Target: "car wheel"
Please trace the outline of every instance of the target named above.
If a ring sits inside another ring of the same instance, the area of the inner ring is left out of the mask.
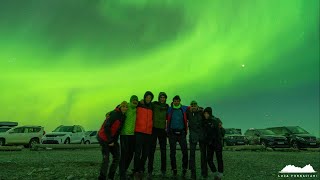
[[[5,139],[0,139],[0,146],[4,146],[5,144]]]
[[[30,140],[29,144],[29,148],[33,148],[36,144],[39,144],[39,140],[35,138],[34,138]]]
[[[64,142],[64,144],[70,144],[70,138],[67,138]]]
[[[295,141],[293,141],[292,144],[292,148],[297,149],[299,149],[298,143]]]
[[[87,140],[86,142],[85,140],[85,144],[90,144],[90,141]]]

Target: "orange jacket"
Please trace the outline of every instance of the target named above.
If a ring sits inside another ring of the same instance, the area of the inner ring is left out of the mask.
[[[150,103],[149,105],[141,104],[139,103],[137,107],[136,114],[136,119],[135,132],[143,133],[148,134],[152,134],[153,122],[153,117],[152,104]]]

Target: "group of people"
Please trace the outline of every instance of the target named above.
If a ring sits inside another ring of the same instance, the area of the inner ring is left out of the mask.
[[[157,142],[159,141],[161,157],[161,171],[162,177],[165,177],[167,168],[166,159],[166,146],[168,137],[170,148],[170,154],[171,168],[173,176],[177,176],[176,151],[176,144],[179,143],[182,151],[182,177],[185,177],[188,169],[191,171],[191,178],[196,180],[196,162],[195,153],[197,144],[199,143],[201,160],[201,174],[203,178],[208,178],[208,166],[214,174],[215,179],[220,179],[223,175],[222,140],[224,133],[221,120],[213,116],[211,107],[202,108],[198,106],[197,101],[192,101],[188,107],[181,104],[181,100],[178,95],[174,96],[171,105],[166,104],[167,96],[165,92],[159,92],[158,101],[151,101],[155,98],[152,92],[148,91],[144,95],[143,100],[139,100],[136,95],[131,96],[129,104],[125,100],[112,111],[106,114],[106,118],[99,131],[97,136],[102,148],[103,161],[100,171],[99,179],[113,179],[118,166],[119,168],[120,179],[124,180],[128,178],[127,171],[132,160],[134,164],[133,175],[135,179],[142,179],[145,172],[145,165],[148,159],[147,179],[152,179],[154,166],[154,158]],[[187,139],[186,137],[189,129],[189,135],[190,157],[188,157]],[[214,165],[213,158],[215,152],[219,169]],[[109,157],[111,153],[113,159],[109,169]],[[120,136],[120,146],[118,142]]]

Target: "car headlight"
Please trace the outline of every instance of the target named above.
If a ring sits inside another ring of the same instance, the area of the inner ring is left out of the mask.
[[[301,137],[296,136],[298,137],[295,138],[301,141],[305,141],[305,139]]]

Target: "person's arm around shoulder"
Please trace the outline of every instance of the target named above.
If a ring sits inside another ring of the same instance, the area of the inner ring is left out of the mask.
[[[204,110],[204,108],[202,107],[198,107],[198,112],[203,112]]]
[[[168,134],[169,132],[169,126],[170,116],[172,109],[173,108],[169,106],[169,107],[167,111],[166,118],[167,122],[166,120],[167,124],[166,122],[166,129]]]

